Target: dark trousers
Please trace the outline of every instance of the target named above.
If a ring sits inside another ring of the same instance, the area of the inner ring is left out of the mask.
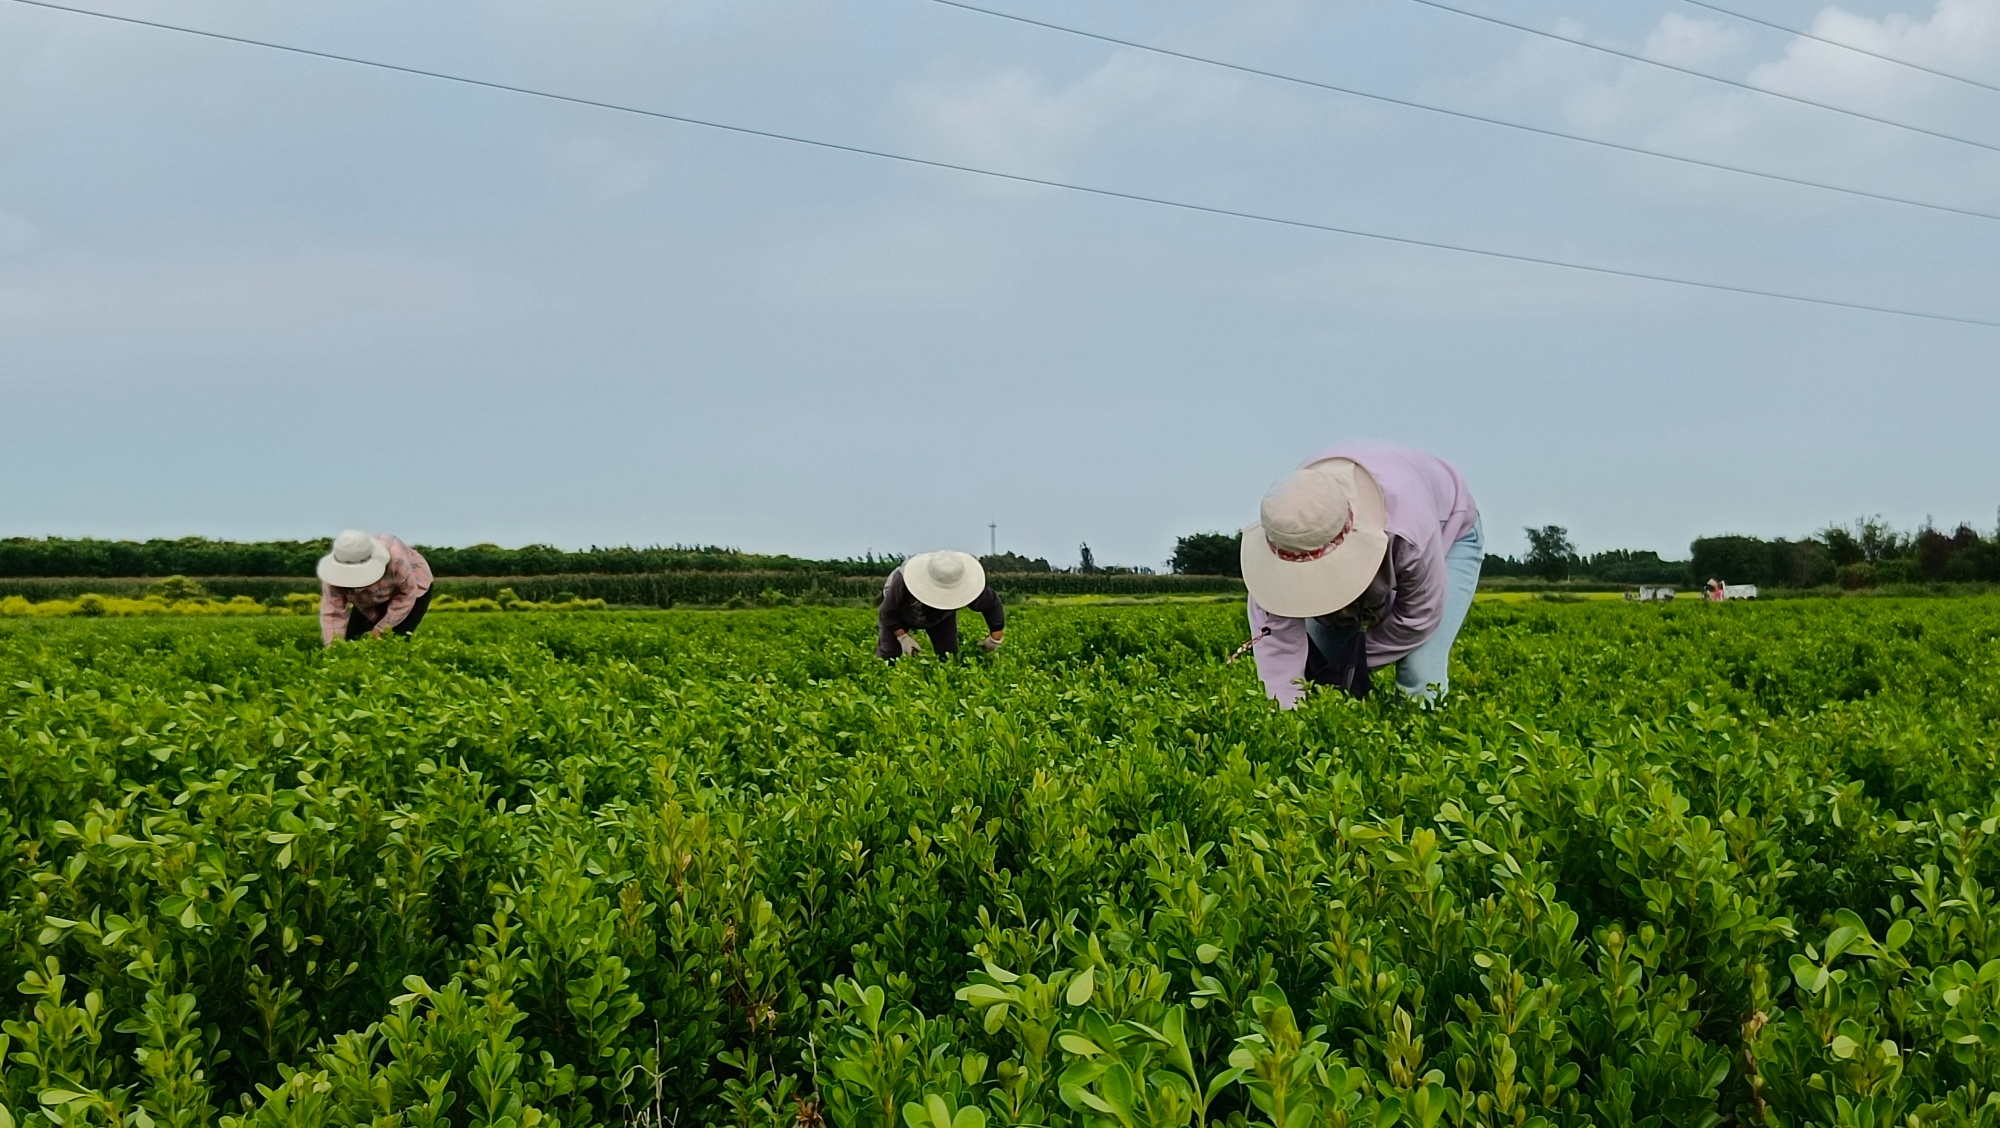
[[[354,641],[365,638],[386,612],[386,604],[382,609],[371,613],[359,607],[351,607],[346,629],[345,640]],[[402,622],[390,628],[391,632],[403,636],[411,635],[420,624],[432,600],[432,591],[428,589],[416,599],[409,613]]]
[[[932,648],[939,655],[955,654],[960,648],[957,613],[953,613],[937,625],[923,629],[930,639]],[[891,628],[884,626],[878,630],[877,657],[892,662],[903,655],[901,647]]]
[[[1304,677],[1309,684],[1334,686],[1357,698],[1366,698],[1371,685],[1367,662],[1364,631],[1352,626],[1334,626],[1319,620],[1309,620],[1308,625],[1308,653]]]

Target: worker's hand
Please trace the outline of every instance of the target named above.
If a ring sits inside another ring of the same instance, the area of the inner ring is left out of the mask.
[[[921,653],[921,645],[915,636],[907,631],[895,636],[904,656],[913,656]]]
[[[978,645],[982,651],[989,652],[995,651],[1001,647],[1003,640],[1001,632],[994,632],[987,637],[980,640]]]

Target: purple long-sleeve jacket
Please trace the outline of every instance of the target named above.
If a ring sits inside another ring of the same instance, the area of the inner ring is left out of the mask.
[[[1347,458],[1367,470],[1381,487],[1384,496],[1389,543],[1382,568],[1359,601],[1380,614],[1379,622],[1365,634],[1366,656],[1371,669],[1396,663],[1428,639],[1442,623],[1447,588],[1446,553],[1453,543],[1472,529],[1479,513],[1461,475],[1450,464],[1434,456],[1393,444],[1352,444],[1325,449],[1304,460],[1302,468],[1332,458]],[[1308,651],[1306,620],[1267,613],[1250,597],[1248,611],[1258,673],[1270,696],[1289,709],[1300,699]]]

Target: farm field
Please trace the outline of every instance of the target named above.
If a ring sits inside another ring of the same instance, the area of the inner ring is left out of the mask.
[[[1034,606],[1019,611],[997,656],[886,667],[871,657],[873,613],[851,609],[435,616],[413,641],[321,648],[309,619],[0,620],[0,1126],[386,1125],[518,1128],[603,1124],[905,1128],[1436,1125],[1994,1124],[2000,1121],[2000,729],[2000,599],[1702,604],[1480,603],[1461,637],[1449,703],[1422,711],[1386,692],[1275,711],[1246,663],[1222,661],[1246,635],[1240,605]]]

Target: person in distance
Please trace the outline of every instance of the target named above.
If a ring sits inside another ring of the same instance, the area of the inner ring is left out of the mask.
[[[331,552],[321,558],[316,569],[322,584],[320,618],[324,645],[381,636],[387,631],[406,636],[417,630],[431,601],[433,576],[425,558],[399,538],[346,529],[333,540]]]
[[[1449,653],[1472,602],[1484,556],[1481,516],[1457,469],[1433,455],[1390,444],[1336,446],[1315,454],[1270,489],[1262,500],[1259,521],[1244,529],[1240,552],[1256,666],[1269,695],[1286,708],[1294,707],[1309,685],[1335,685],[1358,697],[1368,692],[1370,669],[1394,664],[1398,689],[1415,700],[1432,701],[1447,691]]]
[[[913,555],[888,576],[878,611],[877,657],[890,661],[922,651],[914,631],[926,630],[938,655],[954,654],[959,650],[958,611],[965,607],[982,614],[989,633],[977,643],[983,651],[998,650],[1004,638],[1005,611],[997,592],[986,584],[983,567],[975,557],[963,552],[944,550]]]

